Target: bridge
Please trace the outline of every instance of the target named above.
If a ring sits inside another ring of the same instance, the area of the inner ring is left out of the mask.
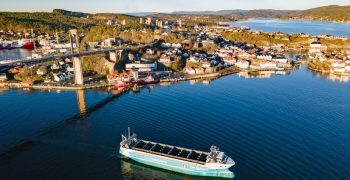
[[[128,50],[135,50],[148,47],[151,47],[157,43],[158,42],[155,42],[147,44],[131,47],[120,47],[104,49],[101,49],[90,51],[81,52],[64,54],[59,54],[55,55],[47,56],[40,58],[27,59],[17,60],[13,60],[13,62],[8,62],[0,64],[2,66],[13,66],[19,63],[39,63],[60,59],[72,58],[73,60],[75,83],[78,85],[82,85],[84,84],[83,79],[83,73],[81,67],[81,62],[80,57],[81,57],[100,54],[105,54],[109,53],[110,60],[116,62],[117,54],[123,51]]]

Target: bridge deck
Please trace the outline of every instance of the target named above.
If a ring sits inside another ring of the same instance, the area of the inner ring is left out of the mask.
[[[62,54],[50,56],[39,58],[31,59],[13,60],[13,62],[11,62],[0,64],[1,66],[10,65],[15,65],[19,63],[22,63],[43,62],[61,58],[62,59],[66,58],[79,57],[93,55],[107,53],[113,51],[122,50],[126,50],[142,48],[150,46],[152,46],[156,43],[151,43],[149,44],[132,47],[120,47],[116,48],[102,49],[94,51],[90,51],[78,53]]]

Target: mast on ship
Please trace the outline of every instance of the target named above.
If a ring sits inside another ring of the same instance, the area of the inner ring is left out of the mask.
[[[121,146],[127,147],[125,148],[130,148],[132,146],[137,142],[137,136],[134,132],[131,136],[131,130],[129,126],[128,129],[128,133],[122,134],[122,140],[121,144],[120,142]]]

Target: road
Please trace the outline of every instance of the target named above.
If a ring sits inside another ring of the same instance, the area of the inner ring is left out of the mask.
[[[112,51],[132,49],[137,49],[152,46],[156,43],[151,43],[149,44],[141,45],[133,47],[121,47],[105,49],[101,49],[94,51],[89,51],[78,53],[61,54],[55,55],[39,58],[32,59],[14,60],[10,62],[2,63],[1,62],[0,66],[7,66],[15,65],[19,63],[39,63],[47,61],[49,61],[57,59],[62,59],[75,57],[79,57],[92,55],[101,54],[107,53]]]

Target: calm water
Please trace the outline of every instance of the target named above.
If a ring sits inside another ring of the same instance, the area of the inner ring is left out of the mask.
[[[4,50],[0,50],[0,62],[1,60],[5,60],[22,59],[26,59],[27,57],[31,57],[32,55],[32,50],[24,49],[13,49],[9,50],[5,49]]]
[[[164,171],[121,159],[117,154],[120,135],[129,126],[133,128],[141,138],[195,149],[208,151],[211,144],[215,143],[236,161],[236,165],[233,169],[237,179],[350,179],[350,173],[350,83],[340,83],[329,81],[303,68],[283,76],[273,76],[269,79],[243,78],[233,75],[214,80],[210,84],[183,82],[165,86],[158,86],[142,89],[140,93],[127,93],[119,97],[113,96],[113,92],[101,91],[87,91],[83,92],[67,91],[58,92],[37,91],[3,90],[0,94],[0,179],[78,179],[193,179],[190,177]],[[84,110],[84,101],[76,100],[85,95],[86,116],[79,116],[79,107]]]
[[[255,30],[260,30],[269,32],[278,31],[285,33],[306,33],[314,35],[327,34],[338,36],[346,36],[350,37],[350,23],[339,23],[320,21],[298,20],[290,20],[268,19],[262,19],[250,19],[246,21],[240,21],[232,23],[232,25],[239,26],[247,26]]]

